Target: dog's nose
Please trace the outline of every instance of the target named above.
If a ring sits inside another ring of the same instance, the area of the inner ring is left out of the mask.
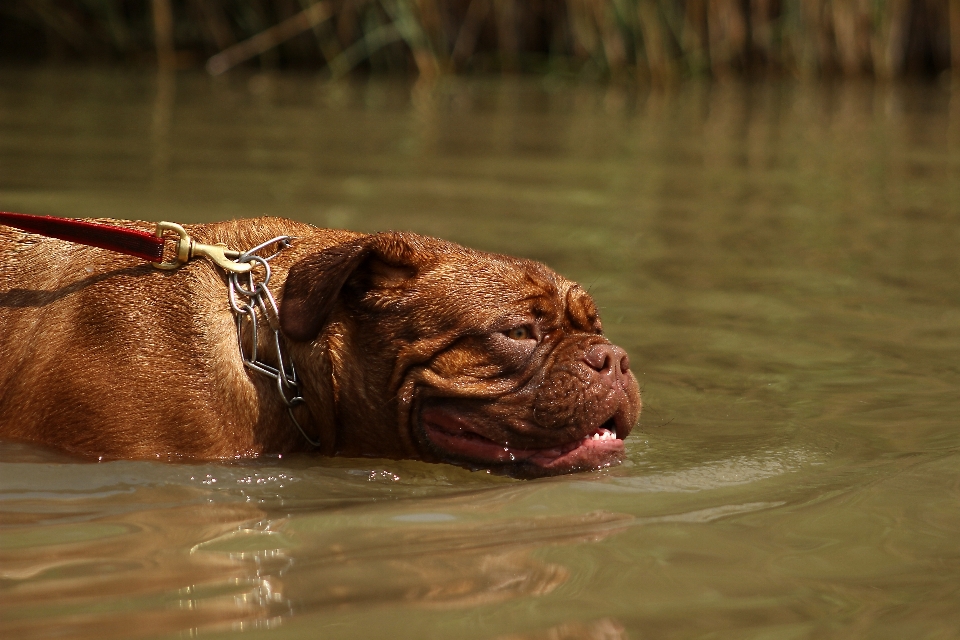
[[[602,375],[613,375],[614,379],[626,374],[629,370],[629,359],[625,351],[616,345],[608,344],[597,344],[592,347],[584,354],[583,359],[588,365]]]

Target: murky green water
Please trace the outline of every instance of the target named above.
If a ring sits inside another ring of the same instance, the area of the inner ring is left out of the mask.
[[[24,445],[0,444],[0,633],[5,637],[125,638],[201,633],[257,637],[538,639],[956,637],[960,631],[960,93],[940,86],[688,86],[666,95],[529,81],[455,82],[427,91],[385,81],[330,86],[307,77],[206,79],[109,73],[0,70],[0,210],[193,221],[271,214],[359,230],[406,228],[483,248],[537,258],[591,287],[611,338],[628,349],[645,393],[641,427],[628,441],[629,462],[609,471],[534,481],[516,481],[439,464],[298,457],[229,464],[85,463]]]

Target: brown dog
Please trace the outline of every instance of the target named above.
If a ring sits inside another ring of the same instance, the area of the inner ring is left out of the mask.
[[[537,262],[474,251],[439,239],[395,232],[370,235],[318,228],[287,220],[266,218],[187,227],[196,240],[243,250],[280,235],[295,236],[294,243],[273,258],[270,287],[278,301],[282,349],[297,371],[303,401],[291,413],[324,455],[408,458],[496,469],[524,477],[604,467],[621,460],[623,442],[640,415],[639,391],[624,351],[605,340],[595,306],[588,293]],[[112,458],[229,458],[312,449],[291,418],[275,381],[243,366],[234,316],[228,303],[225,272],[201,258],[173,271],[161,271],[130,257],[0,226],[0,437],[46,444],[82,454]],[[259,353],[268,354],[273,333],[260,329]],[[149,223],[107,221],[150,231]],[[248,323],[242,337],[252,347]]]

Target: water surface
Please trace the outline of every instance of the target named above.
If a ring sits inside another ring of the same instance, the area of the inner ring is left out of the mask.
[[[365,231],[405,229],[541,260],[591,289],[610,337],[628,350],[645,397],[641,424],[627,442],[628,461],[613,470],[522,482],[445,465],[296,456],[229,463],[85,462],[27,445],[0,444],[0,632],[5,637],[121,638],[188,635],[257,637],[539,639],[953,637],[960,626],[960,94],[940,85],[687,85],[666,93],[535,80],[449,81],[429,89],[385,80],[330,85],[308,76],[156,77],[145,73],[42,70],[0,70],[0,209],[63,215],[203,221],[268,214]]]

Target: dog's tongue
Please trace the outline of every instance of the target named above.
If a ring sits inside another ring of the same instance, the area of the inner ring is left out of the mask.
[[[624,450],[623,441],[617,438],[616,433],[604,428],[599,428],[592,434],[580,440],[563,445],[539,449],[533,448],[517,448],[495,442],[476,433],[469,421],[455,413],[437,408],[425,409],[421,417],[429,440],[437,447],[451,456],[473,462],[484,462],[494,465],[525,462],[555,473],[603,467],[620,462]]]

